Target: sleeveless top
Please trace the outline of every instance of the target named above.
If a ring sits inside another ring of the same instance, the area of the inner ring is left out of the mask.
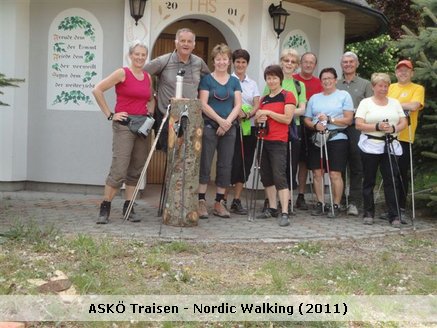
[[[130,115],[147,115],[148,111],[147,104],[151,96],[150,91],[150,80],[147,73],[143,72],[144,77],[142,81],[138,80],[133,74],[128,67],[123,67],[125,74],[125,80],[115,85],[116,98],[115,112],[126,112]]]

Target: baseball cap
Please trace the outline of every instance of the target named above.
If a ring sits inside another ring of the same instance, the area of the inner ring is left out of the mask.
[[[409,68],[409,69],[413,69],[413,63],[412,65],[411,61],[407,60],[402,60],[398,62],[395,68],[396,69],[397,69],[402,66],[405,66]]]

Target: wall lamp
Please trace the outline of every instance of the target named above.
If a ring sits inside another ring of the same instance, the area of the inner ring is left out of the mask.
[[[279,39],[279,35],[284,31],[286,24],[287,18],[290,14],[286,10],[282,8],[282,1],[280,1],[280,4],[276,6],[272,3],[269,7],[268,9],[269,13],[273,20],[273,28],[277,35],[278,40]]]
[[[144,13],[145,7],[147,0],[129,0],[130,12],[131,16],[135,21],[135,25],[138,25],[138,20],[142,18]]]

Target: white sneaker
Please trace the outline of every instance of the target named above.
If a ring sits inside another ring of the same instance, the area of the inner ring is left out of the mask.
[[[351,203],[348,207],[347,211],[347,215],[359,216],[359,212],[356,206],[352,204]]]

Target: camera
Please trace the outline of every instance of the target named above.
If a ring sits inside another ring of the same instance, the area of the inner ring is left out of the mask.
[[[184,76],[185,74],[185,70],[183,69],[179,69],[177,73],[178,76]]]
[[[142,124],[137,133],[142,136],[147,137],[148,135],[151,131],[153,127],[155,121],[153,117],[147,114],[145,122]]]

